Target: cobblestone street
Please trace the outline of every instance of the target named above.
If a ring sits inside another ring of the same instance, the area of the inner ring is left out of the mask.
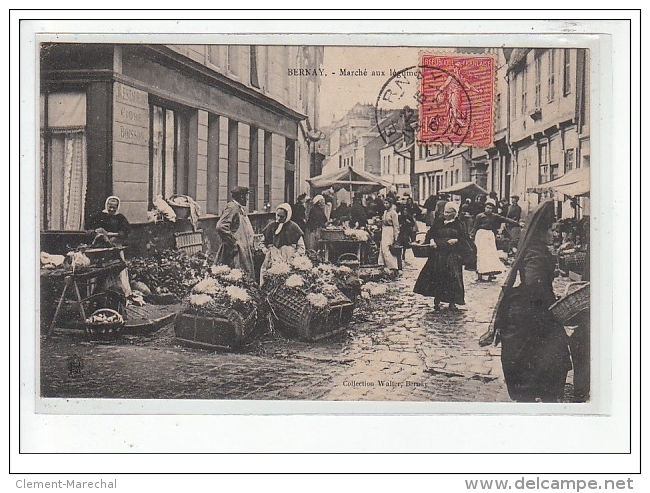
[[[41,349],[41,391],[43,397],[68,397],[168,399],[280,399],[350,401],[402,401],[509,402],[501,372],[500,347],[479,347],[478,338],[487,328],[505,273],[494,282],[475,282],[475,272],[465,271],[466,303],[459,312],[449,312],[444,304],[441,312],[433,312],[433,300],[413,293],[412,288],[424,260],[415,258],[408,252],[403,273],[384,298],[372,299],[371,309],[356,316],[347,332],[332,339],[311,343],[290,340],[278,335],[257,341],[241,353],[213,352],[182,347],[175,342],[173,326],[167,326],[151,336],[128,337],[109,343],[87,342],[80,336],[59,332],[49,339],[43,339]],[[68,361],[73,354],[83,361],[81,376],[71,376],[68,370]]]

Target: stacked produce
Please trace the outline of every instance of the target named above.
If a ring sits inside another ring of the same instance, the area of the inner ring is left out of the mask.
[[[259,307],[262,298],[260,290],[256,283],[245,275],[240,269],[232,269],[226,265],[211,266],[208,276],[194,285],[190,293],[183,301],[183,311],[208,316],[222,314],[224,308],[233,309],[246,316]]]
[[[289,262],[276,262],[266,273],[264,291],[270,293],[279,289],[286,289],[305,293],[308,301],[316,310],[327,311],[330,302],[340,300],[344,291],[356,295],[360,294],[360,286],[357,278],[348,266],[338,266],[321,260],[316,256],[296,256]]]
[[[137,257],[128,261],[129,273],[132,285],[136,283],[143,283],[153,295],[173,298],[178,301],[184,298],[198,282],[208,276],[213,265],[214,255],[201,252],[189,254],[173,249],[168,249],[150,257]]]
[[[207,277],[195,284],[190,293],[184,298],[182,311],[177,317],[175,323],[175,334],[178,341],[186,345],[212,349],[226,348],[231,349],[240,348],[260,333],[266,312],[262,301],[263,297],[257,284],[239,269],[232,269],[227,266],[219,265],[210,267]]]

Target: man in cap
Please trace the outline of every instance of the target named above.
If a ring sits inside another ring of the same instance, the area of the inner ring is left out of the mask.
[[[254,231],[245,209],[247,202],[249,191],[248,187],[237,186],[231,191],[232,201],[228,202],[216,226],[217,231],[222,242],[218,250],[215,263],[228,265],[233,268],[238,268],[255,280],[255,273],[253,257]]]

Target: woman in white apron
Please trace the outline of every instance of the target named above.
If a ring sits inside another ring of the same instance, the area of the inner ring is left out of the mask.
[[[399,219],[396,207],[391,199],[387,198],[384,202],[384,213],[382,219],[382,232],[379,256],[378,261],[379,265],[382,265],[396,273],[398,270],[398,259],[391,251],[390,247],[396,243],[399,233]]]

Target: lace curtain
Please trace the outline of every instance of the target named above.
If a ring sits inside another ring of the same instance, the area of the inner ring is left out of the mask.
[[[84,130],[60,129],[50,133],[49,142],[41,142],[41,152],[42,180],[41,191],[45,202],[43,210],[45,217],[45,228],[55,230],[83,230],[84,209],[86,194],[87,176],[86,153],[86,139]],[[48,158],[48,163],[44,163],[46,153]],[[49,153],[44,152],[47,144]]]
[[[42,225],[45,229],[56,230],[79,230],[83,228],[87,180],[86,145],[85,125],[86,121],[86,97],[84,93],[54,93],[41,98],[41,126],[43,131],[41,137],[41,169]],[[43,110],[47,104],[47,118]]]
[[[78,230],[82,229],[83,225],[85,198],[87,177],[87,169],[85,160],[86,152],[86,144],[85,133],[83,131],[74,133],[66,131],[64,145],[65,150],[64,159],[64,187],[63,230]]]

